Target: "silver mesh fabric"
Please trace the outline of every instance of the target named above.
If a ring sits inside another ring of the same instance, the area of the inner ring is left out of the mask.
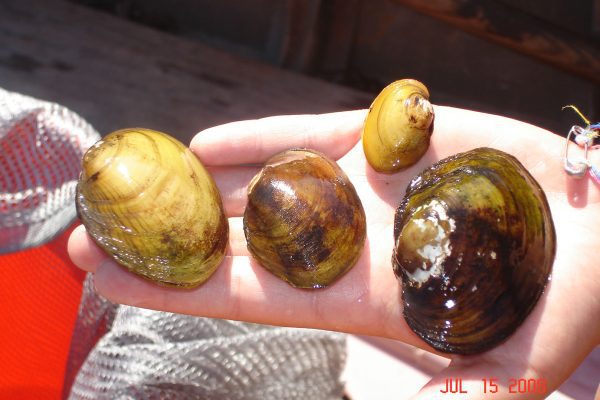
[[[79,316],[76,326],[65,387],[71,387],[70,382],[76,372],[69,399],[199,399],[214,400],[233,399],[341,399],[343,390],[340,377],[345,361],[345,335],[324,331],[275,327],[224,320],[202,318],[147,310],[133,307],[112,305],[94,292],[91,274],[86,280]],[[108,332],[96,342],[103,332]]]
[[[112,304],[95,293],[92,276],[88,275],[84,285],[78,318],[74,329],[66,372],[63,397],[74,399],[340,399],[342,395],[341,373],[345,358],[345,336],[331,332],[274,327],[222,320],[201,318],[153,311]],[[75,217],[74,196],[82,155],[100,136],[88,123],[64,107],[0,89],[0,253],[15,251],[46,242],[71,223]]]
[[[79,175],[81,158],[85,150],[101,137],[88,123],[72,112],[58,104],[46,102],[4,90],[0,88],[0,254],[30,247],[46,242],[67,227],[75,218],[74,198],[76,181]]]

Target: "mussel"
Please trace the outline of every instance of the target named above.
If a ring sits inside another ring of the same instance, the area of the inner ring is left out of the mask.
[[[479,148],[441,160],[414,178],[409,185],[405,196],[396,212],[394,230],[395,246],[392,259],[394,272],[401,279],[405,320],[414,332],[438,351],[462,354],[473,354],[491,349],[512,334],[531,312],[546,287],[555,255],[555,232],[552,217],[544,192],[536,181],[516,158],[504,152],[489,148]]]
[[[243,225],[249,251],[262,266],[294,287],[303,288],[324,288],[352,268],[360,256],[366,236],[365,214],[360,200],[351,182],[335,162],[319,152],[303,149],[295,149],[282,152],[269,159],[264,167],[252,180],[248,189],[248,201],[243,220]]]
[[[86,152],[83,158],[83,166],[76,193],[76,207],[80,219],[96,243],[119,263],[131,271],[160,285],[184,287],[198,286],[208,279],[222,261],[228,239],[228,226],[218,190],[212,178],[192,152],[175,138],[163,133],[147,129],[136,128],[116,131],[101,139]]]
[[[392,83],[383,89],[375,99],[370,108],[364,124],[362,135],[363,147],[366,158],[369,163],[376,171],[386,173],[394,173],[415,164],[424,154],[428,149],[433,128],[434,120],[434,110],[429,100],[429,93],[425,85],[415,79],[404,79]]]

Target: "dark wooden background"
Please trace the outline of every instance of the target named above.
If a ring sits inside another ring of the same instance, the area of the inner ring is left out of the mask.
[[[387,83],[403,77],[414,77],[423,81],[430,87],[435,102],[505,115],[530,122],[562,134],[574,123],[580,122],[572,112],[560,112],[564,104],[576,104],[591,119],[600,120],[600,0],[429,0],[222,0],[217,2],[208,0],[72,0],[169,32],[265,62],[375,94]]]
[[[332,112],[368,106],[371,96],[361,91],[337,85],[241,56],[233,52],[216,49],[200,42],[188,40],[72,3],[58,0],[0,0],[0,87],[64,105],[81,115],[102,134],[125,127],[140,126],[168,132],[187,143],[198,130],[230,121],[281,114]]]

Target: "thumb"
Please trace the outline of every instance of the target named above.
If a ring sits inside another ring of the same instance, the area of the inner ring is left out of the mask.
[[[478,356],[476,357],[457,357],[450,363],[448,367],[437,374],[411,399],[416,400],[428,400],[432,399],[449,400],[459,399],[464,400],[465,398],[480,399],[489,398],[495,400],[512,399],[510,400],[523,399],[532,400],[545,398],[549,393],[546,380],[540,377],[530,368],[526,366],[507,365],[497,360],[489,360]]]

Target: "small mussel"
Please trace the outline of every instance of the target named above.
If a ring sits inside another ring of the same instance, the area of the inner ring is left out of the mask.
[[[549,207],[543,190],[517,159],[506,153],[491,148],[480,148],[444,159],[426,170],[412,180],[396,213],[394,231],[395,245],[392,261],[395,274],[402,280],[404,317],[413,331],[434,348],[442,352],[469,354],[483,352],[499,344],[516,330],[536,305],[548,281],[555,255],[555,231]]]
[[[192,152],[180,142],[167,134],[147,129],[136,128],[116,131],[106,136],[90,148],[83,157],[83,169],[77,186],[76,203],[78,214],[87,231],[98,245],[128,270],[159,284],[168,286],[191,287],[199,285],[208,279],[222,261],[228,239],[228,226],[218,190],[212,178]]]
[[[249,251],[262,266],[294,287],[303,288],[324,288],[352,268],[360,256],[366,236],[365,214],[360,200],[351,182],[335,162],[324,155],[312,150],[297,149],[282,152],[269,159],[264,167],[254,178],[248,187],[248,201],[243,220],[245,234]]]
[[[434,123],[434,110],[429,100],[429,93],[425,85],[415,79],[403,79],[390,84],[376,97],[370,108],[364,124],[362,136],[364,153],[369,164],[378,172],[393,173],[406,168],[416,163],[428,149]]]

